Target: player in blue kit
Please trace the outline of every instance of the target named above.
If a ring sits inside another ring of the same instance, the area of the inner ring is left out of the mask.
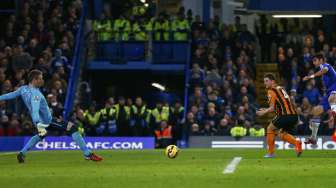
[[[314,144],[315,146],[316,142],[317,134],[320,123],[320,115],[324,112],[328,112],[332,118],[336,115],[336,73],[334,69],[330,64],[326,63],[325,58],[322,54],[317,54],[313,59],[313,64],[317,67],[321,68],[320,69],[319,71],[311,75],[307,76],[304,77],[303,80],[306,81],[310,79],[314,79],[316,77],[322,76],[323,83],[326,88],[326,92],[327,92],[320,104],[320,105],[314,107],[312,111],[313,118],[312,118],[310,122],[310,126],[309,126],[312,131],[312,133],[311,137],[307,138],[305,143],[308,144]]]
[[[47,130],[51,128],[56,128],[64,130],[77,143],[84,154],[85,159],[95,161],[101,161],[103,158],[97,155],[88,149],[85,142],[83,138],[78,131],[78,127],[77,127],[71,122],[61,124],[53,122],[51,112],[49,108],[46,100],[42,93],[38,89],[44,85],[43,75],[41,71],[37,70],[32,70],[28,75],[29,85],[22,86],[15,91],[10,93],[5,94],[0,96],[0,100],[8,100],[13,99],[20,96],[28,109],[32,119],[33,124],[36,126],[38,133],[29,140],[29,141],[19,153],[17,157],[19,163],[24,163],[26,154],[28,150],[29,150],[40,141],[47,135]]]

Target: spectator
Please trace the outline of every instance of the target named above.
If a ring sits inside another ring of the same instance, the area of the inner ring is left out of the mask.
[[[198,127],[197,121],[193,113],[191,112],[189,112],[186,117],[185,125],[183,127],[183,133],[186,134],[186,138],[188,138],[190,132],[192,134],[190,135],[198,134],[199,130],[195,128],[193,128],[193,127],[195,123]]]
[[[218,130],[218,135],[228,136],[230,134],[230,130],[232,127],[227,119],[224,118],[220,120]]]
[[[68,59],[67,60],[66,56],[62,55],[62,50],[60,49],[56,49],[55,54],[55,58],[54,56],[52,60],[51,61],[51,65],[53,72],[57,70],[60,67],[65,67],[67,71],[68,72],[69,72],[71,68],[71,64],[70,66]]]
[[[204,127],[201,131],[201,134],[205,136],[213,136],[217,133],[217,129],[215,127],[212,122],[208,121],[205,121],[204,123]]]
[[[283,54],[279,54],[278,57],[278,66],[281,78],[283,78],[286,82],[286,87],[288,86],[291,79],[291,62],[290,62],[287,60],[285,55]]]
[[[204,114],[204,112],[200,110],[199,109],[196,105],[192,105],[191,108],[190,112],[192,113],[194,117],[196,122],[199,123],[202,121]]]
[[[62,103],[59,102],[56,95],[50,94],[48,94],[47,97],[48,106],[49,106],[52,112],[53,116],[58,118],[62,118],[63,112],[63,108],[64,110]]]
[[[205,75],[204,70],[201,69],[199,65],[200,64],[194,63],[190,72],[190,79],[192,80],[190,80],[192,88],[193,88],[198,85],[201,85],[205,77]]]
[[[19,45],[15,47],[12,60],[12,68],[14,71],[23,69],[24,70],[30,70],[32,66],[32,58],[28,53],[24,52],[23,47]]]
[[[321,97],[319,92],[317,88],[316,86],[315,88],[315,83],[313,79],[313,82],[311,82],[306,85],[306,89],[303,92],[303,97],[306,97],[308,99],[309,103],[313,105],[317,105],[319,103],[320,99],[320,97]]]
[[[16,114],[12,114],[11,118],[10,118],[7,130],[7,135],[10,136],[14,136],[19,135],[21,131],[20,126],[20,122],[19,122]]]
[[[190,96],[189,100],[189,104],[194,105],[195,105],[202,111],[203,111],[206,103],[206,99],[202,92],[202,89],[199,87],[195,87],[194,90],[194,94]]]
[[[130,110],[128,106],[126,105],[126,101],[124,97],[120,96],[122,97],[119,97],[118,102],[114,107],[116,111],[116,116],[117,134],[119,136],[129,136],[131,135],[131,131],[129,122],[130,118]]]

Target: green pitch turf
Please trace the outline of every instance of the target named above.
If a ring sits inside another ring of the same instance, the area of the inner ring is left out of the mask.
[[[83,160],[80,151],[50,151],[29,153],[24,164],[17,164],[15,154],[0,154],[0,188],[7,188],[15,187],[20,188],[63,188],[67,187],[76,188],[100,188],[104,187],[117,188],[142,187],[146,188],[185,187],[195,188],[202,187],[210,188],[215,187],[227,188],[236,187],[252,188],[263,187],[271,188],[278,187],[295,188],[300,187],[311,188],[336,187],[336,151],[304,151],[302,158],[296,158],[293,151],[277,151],[277,159],[263,159],[264,150],[255,150],[249,149],[245,150],[211,149],[186,149],[181,151],[177,159],[169,159],[164,156],[162,150],[128,151],[97,151],[106,159],[102,162],[97,163]],[[223,174],[223,170],[232,159],[238,156],[243,157],[242,161],[238,165],[236,171],[232,174]]]

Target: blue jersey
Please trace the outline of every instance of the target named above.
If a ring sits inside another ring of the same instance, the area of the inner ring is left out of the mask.
[[[331,65],[327,63],[324,63],[320,65],[320,70],[325,69],[323,68],[327,68],[328,69],[327,73],[325,73],[322,77],[323,82],[326,88],[327,88],[327,92],[329,92],[333,90],[335,90],[336,82],[336,73],[334,69]]]
[[[52,120],[52,116],[46,100],[45,98],[38,88],[36,88],[26,85],[24,85],[17,89],[16,91],[5,94],[0,96],[0,101],[3,100],[9,100],[21,96],[21,97],[29,111],[33,122],[36,126],[37,123],[50,124]]]

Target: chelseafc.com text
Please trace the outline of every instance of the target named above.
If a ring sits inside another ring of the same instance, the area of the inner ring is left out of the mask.
[[[97,150],[100,149],[143,149],[143,143],[141,142],[87,142],[87,146],[88,148]],[[43,141],[45,142],[40,142],[36,144],[35,149],[40,150],[54,149],[67,150],[74,150],[79,149],[79,146],[74,142],[69,142],[57,141],[53,142]]]

